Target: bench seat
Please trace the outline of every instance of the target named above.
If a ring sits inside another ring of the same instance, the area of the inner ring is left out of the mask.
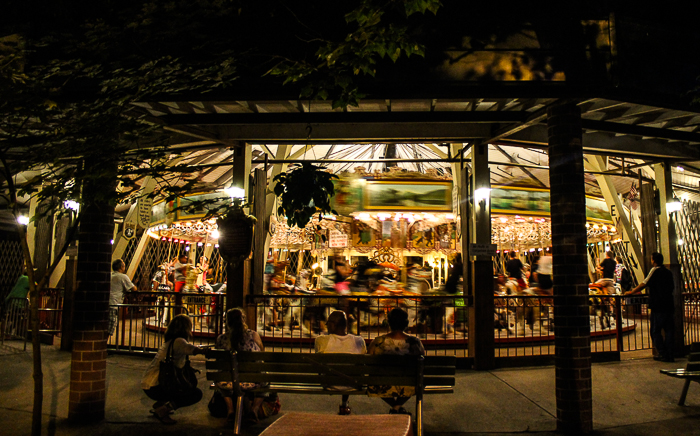
[[[659,372],[665,375],[676,378],[684,379],[685,381],[678,404],[681,406],[685,405],[686,396],[691,382],[696,382],[700,383],[700,342],[692,343],[691,345],[690,353],[688,357],[688,362],[685,368],[673,369],[663,369]]]
[[[422,436],[422,401],[425,394],[453,394],[455,382],[456,356],[412,356],[292,353],[276,352],[241,352],[232,354],[223,350],[211,350],[206,353],[207,380],[234,382],[234,391],[239,392],[238,405],[241,401],[239,383],[261,383],[265,385],[252,391],[294,394],[343,395],[366,395],[370,386],[415,386],[416,406],[416,436]],[[234,431],[239,432],[241,408],[239,406]]]

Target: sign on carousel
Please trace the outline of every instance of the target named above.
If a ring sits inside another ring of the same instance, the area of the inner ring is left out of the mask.
[[[339,231],[335,230],[330,230],[329,235],[329,248],[342,248],[348,246],[348,240],[347,235]]]
[[[496,255],[497,249],[497,244],[470,244],[470,255],[475,256],[492,257]]]
[[[137,223],[139,227],[143,228],[147,228],[150,226],[151,220],[153,213],[153,199],[146,197],[142,197],[137,200]]]

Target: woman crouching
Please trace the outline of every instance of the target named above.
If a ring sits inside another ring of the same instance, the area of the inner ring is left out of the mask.
[[[163,344],[142,377],[141,386],[148,397],[156,401],[151,411],[162,423],[170,425],[177,423],[170,416],[170,412],[179,408],[195,404],[202,399],[202,391],[196,387],[174,393],[167,387],[160,385],[159,380],[161,362],[167,359],[168,354],[172,352],[172,357],[175,367],[182,369],[189,361],[188,355],[204,354],[203,350],[188,342],[192,337],[192,322],[187,315],[181,314],[174,317],[169,324],[166,331]]]

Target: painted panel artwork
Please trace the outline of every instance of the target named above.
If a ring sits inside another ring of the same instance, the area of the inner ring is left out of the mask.
[[[452,208],[452,183],[448,181],[427,181],[423,182],[383,181],[367,181],[364,188],[364,210],[396,210],[419,211],[441,211],[450,212]]]
[[[352,228],[352,245],[355,247],[374,247],[376,244],[376,239],[375,230],[367,224],[360,222],[354,222]]]

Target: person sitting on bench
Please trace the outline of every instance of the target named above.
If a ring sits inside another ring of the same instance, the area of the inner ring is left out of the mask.
[[[318,336],[315,340],[315,353],[335,353],[366,354],[366,344],[362,337],[347,333],[347,318],[345,312],[341,311],[333,311],[328,318],[327,323],[328,335]],[[342,395],[342,402],[339,408],[339,415],[347,415],[351,414],[351,410],[349,406],[349,395]]]
[[[378,355],[382,354],[401,355],[425,355],[425,350],[422,344],[418,338],[405,334],[404,331],[407,327],[409,322],[407,312],[399,308],[395,308],[390,311],[387,320],[391,329],[391,333],[385,335],[379,336],[372,341],[369,347],[369,354]],[[411,396],[415,394],[415,386],[370,386],[368,390],[368,395],[371,396],[379,397],[391,406],[389,414],[411,414],[403,406]]]
[[[264,346],[258,333],[248,328],[246,324],[246,317],[242,309],[238,308],[234,308],[227,311],[225,317],[227,332],[219,336],[216,341],[216,348],[239,352],[244,351],[248,351],[257,352],[264,351]],[[257,393],[245,392],[260,386],[255,383],[241,383],[241,388],[244,393],[243,408],[244,412],[243,415],[246,424],[255,424],[258,420],[258,413],[263,402],[268,393]],[[224,397],[228,411],[228,421],[233,422],[235,418],[233,398],[233,389],[230,383],[221,382],[216,386]]]

